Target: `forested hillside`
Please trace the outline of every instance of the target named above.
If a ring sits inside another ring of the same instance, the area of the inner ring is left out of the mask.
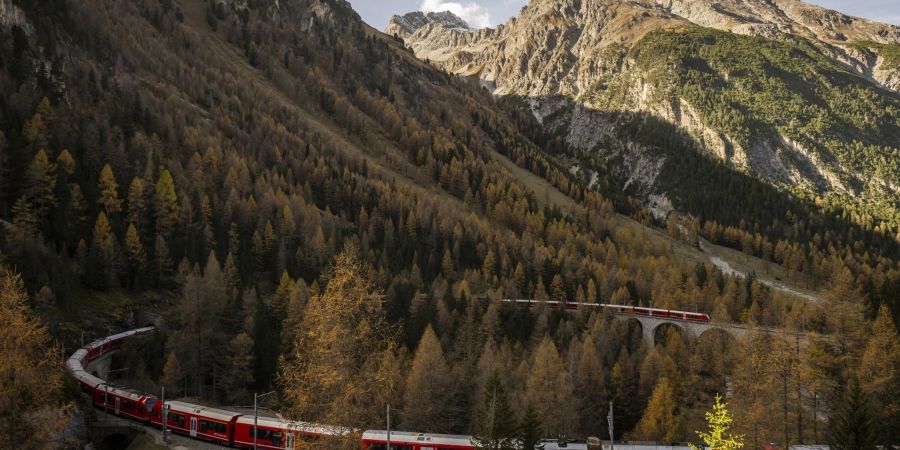
[[[0,209],[3,263],[21,272],[33,308],[57,338],[72,348],[84,323],[72,320],[95,299],[117,298],[164,314],[159,333],[124,350],[131,385],[227,404],[247,403],[251,392],[278,388],[283,410],[307,421],[346,420],[345,426],[378,427],[387,401],[399,409],[399,427],[420,431],[469,432],[476,429],[483,388],[496,370],[518,421],[530,407],[547,436],[605,434],[605,404],[616,401],[617,429],[634,438],[671,441],[691,439],[715,393],[727,393],[741,428],[757,441],[821,441],[829,417],[814,399],[835,407],[848,380],[884,372],[894,378],[864,385],[886,439],[896,436],[896,372],[880,371],[900,364],[896,333],[888,308],[877,306],[896,295],[896,261],[889,246],[880,251],[855,242],[868,234],[848,225],[836,236],[818,211],[798,209],[781,226],[794,239],[781,246],[754,234],[751,246],[779,261],[805,261],[805,248],[795,244],[811,225],[824,244],[840,245],[817,261],[814,280],[830,291],[822,304],[801,303],[747,278],[725,275],[712,265],[689,262],[634,229],[616,227],[613,202],[590,190],[550,158],[565,149],[473,82],[449,75],[416,59],[396,41],[365,26],[344,1],[58,0],[43,2],[0,0],[0,10],[22,13],[3,16],[0,55]],[[500,304],[501,297],[596,301],[704,311],[716,319],[836,334],[837,339],[815,339],[801,350],[789,334],[736,342],[717,332],[690,341],[673,329],[661,332],[654,347],[642,345],[638,324],[596,314],[522,310]],[[670,226],[671,235],[695,245],[701,231],[727,240],[762,232],[747,223],[731,228],[696,220]],[[304,376],[306,358],[349,370],[345,384]],[[549,182],[557,190],[537,192],[500,160],[505,157]],[[301,349],[339,349],[308,330],[328,330],[350,349],[337,361]],[[327,400],[345,399],[357,408],[338,416]],[[549,199],[553,195],[566,195],[574,206],[565,210]],[[371,383],[387,382],[385,392],[371,393]],[[654,427],[657,423],[678,423],[675,429]]]

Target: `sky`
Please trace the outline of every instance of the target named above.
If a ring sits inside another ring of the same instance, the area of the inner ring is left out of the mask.
[[[354,8],[369,25],[383,31],[392,15],[419,10],[427,12],[449,10],[464,19],[473,27],[488,27],[504,23],[511,17],[517,15],[520,9],[529,0],[348,0]],[[810,0],[809,2],[854,16],[862,17],[878,21],[900,25],[900,0]]]

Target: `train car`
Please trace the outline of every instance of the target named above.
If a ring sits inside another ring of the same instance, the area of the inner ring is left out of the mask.
[[[84,391],[92,395],[95,388],[106,381],[89,373],[85,369],[83,365],[87,354],[87,350],[83,348],[76,350],[67,360],[66,365],[68,369]]]
[[[269,417],[257,417],[257,447],[261,449],[273,450],[294,448],[295,443],[333,439],[356,431],[348,428],[315,424]],[[253,437],[254,415],[244,415],[236,420],[233,445],[238,448],[253,448]]]
[[[163,407],[167,407],[166,418],[166,428],[176,433],[224,445],[232,445],[236,422],[242,415],[238,413],[179,401],[167,401]],[[153,423],[161,423],[161,418],[156,418]]]
[[[158,401],[154,396],[145,394],[138,391],[125,388],[112,386],[106,383],[102,383],[93,390],[93,402],[96,407],[113,414],[124,417],[144,423],[149,423],[153,414],[154,409],[157,405]]]
[[[130,330],[112,335],[92,342],[83,347],[86,352],[86,357],[82,360],[82,364],[91,361],[112,351],[117,350],[121,347],[122,341],[126,338],[135,335],[151,331],[155,328],[151,326]]]
[[[391,432],[390,442],[392,450],[471,450],[475,448],[469,436],[406,432]],[[362,434],[362,450],[387,450],[387,432],[382,430],[368,430]]]

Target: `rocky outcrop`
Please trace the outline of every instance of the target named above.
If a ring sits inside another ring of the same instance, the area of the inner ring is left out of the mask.
[[[460,32],[466,32],[471,30],[467,22],[449,11],[425,13],[418,11],[405,14],[401,16],[397,15],[392,16],[385,31],[386,34],[398,36],[404,38],[414,33],[418,30],[428,25],[434,25],[439,29]]]
[[[10,0],[0,0],[0,26],[7,27],[18,26],[30,34],[32,28],[23,11],[19,8]]]

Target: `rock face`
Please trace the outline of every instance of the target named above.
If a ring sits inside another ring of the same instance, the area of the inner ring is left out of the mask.
[[[699,26],[777,41],[807,43],[841,70],[853,73],[894,96],[900,88],[900,69],[888,62],[879,49],[900,44],[900,27],[853,17],[795,0],[531,0],[518,17],[493,29],[473,30],[443,23],[419,12],[395,17],[385,31],[402,37],[419,58],[428,60],[454,73],[478,78],[497,95],[513,94],[525,97],[538,119],[566,134],[570,142],[583,149],[594,150],[610,161],[618,161],[622,167],[612,168],[626,184],[636,184],[649,196],[665,154],[646,154],[646,149],[634,143],[609,144],[612,126],[608,111],[648,113],[674,124],[690,135],[700,148],[740,170],[755,173],[775,184],[792,186],[819,193],[834,192],[856,196],[868,175],[854,173],[814,140],[799,141],[777,131],[750,139],[739,139],[713,124],[685,98],[673,97],[664,84],[649,82],[628,51],[652,31],[680,29]],[[609,82],[618,85],[617,96],[596,95],[597,86]],[[897,142],[874,143],[895,148]],[[886,185],[895,185],[896,180],[888,179]]]
[[[385,31],[386,34],[399,36],[405,38],[414,33],[421,28],[432,24],[442,29],[460,32],[465,32],[470,30],[468,23],[449,11],[424,13],[419,11],[408,13],[402,16],[394,15],[391,19]]]

